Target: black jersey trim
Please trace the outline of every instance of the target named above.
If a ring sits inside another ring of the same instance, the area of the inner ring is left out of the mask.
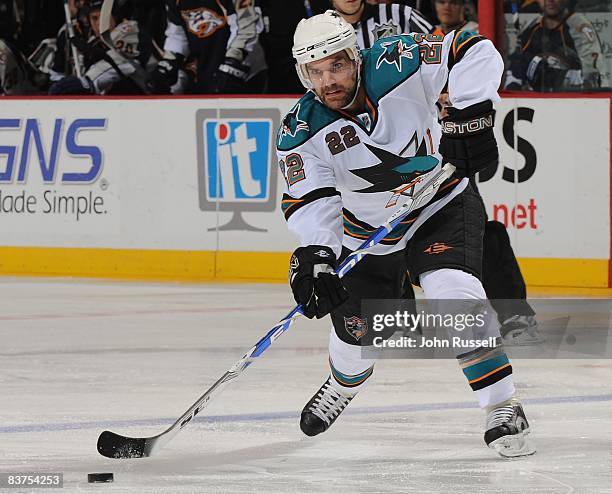
[[[486,38],[475,33],[463,40],[459,40],[462,34],[465,36],[466,32],[462,31],[455,32],[449,53],[447,66],[450,73],[453,66],[460,62],[470,48],[479,42],[485,40]]]
[[[287,194],[283,194],[281,204],[281,208],[286,220],[287,220],[299,209],[319,199],[327,197],[339,196],[342,194],[332,187],[323,187],[325,188],[316,189],[299,198],[294,198]]]
[[[470,382],[470,385],[473,391],[477,391],[483,389],[496,383],[500,381],[504,378],[512,374],[512,366],[508,363],[484,377],[475,382]]]

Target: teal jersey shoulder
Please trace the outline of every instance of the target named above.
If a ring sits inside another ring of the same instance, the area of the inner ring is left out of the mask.
[[[453,46],[455,49],[459,48],[462,44],[471,38],[476,38],[474,37],[482,38],[478,33],[468,30],[461,30],[457,32],[453,41]]]
[[[412,36],[407,34],[399,35],[381,38],[374,43],[371,48],[360,51],[363,59],[362,75],[368,96],[375,104],[385,95],[415,74],[420,66],[419,46]]]
[[[280,151],[287,151],[299,146],[306,142],[313,136],[322,129],[340,118],[340,114],[334,112],[318,101],[313,93],[309,90],[284,117],[279,128],[277,138],[277,149]]]

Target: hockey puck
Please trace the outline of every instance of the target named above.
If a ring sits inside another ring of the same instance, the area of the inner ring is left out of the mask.
[[[114,477],[113,473],[89,473],[88,476],[88,482],[91,483],[109,483],[114,481]]]

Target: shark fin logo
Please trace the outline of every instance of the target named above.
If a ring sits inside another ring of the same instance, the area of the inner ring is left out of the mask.
[[[307,122],[299,118],[300,106],[299,102],[284,118],[282,122],[280,135],[279,136],[279,142],[284,136],[288,135],[295,138],[300,131],[304,131],[308,132],[310,130],[309,126]]]
[[[409,46],[400,39],[391,41],[383,42],[380,45],[384,50],[379,57],[376,64],[377,71],[383,63],[394,65],[399,72],[402,72],[402,62],[404,58],[412,60],[414,57],[413,52],[416,47],[418,50],[418,45]]]
[[[420,143],[415,156],[405,157],[393,153],[381,148],[365,143],[364,144],[372,154],[380,161],[375,165],[363,168],[349,170],[355,175],[369,182],[370,186],[354,191],[362,193],[390,192],[392,195],[385,207],[391,207],[396,205],[400,196],[411,196],[415,186],[423,180],[424,176],[435,168],[439,163],[437,158],[428,154],[424,138]],[[417,138],[415,133],[411,142]]]

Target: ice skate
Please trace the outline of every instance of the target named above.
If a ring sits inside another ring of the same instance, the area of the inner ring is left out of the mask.
[[[300,428],[307,436],[314,436],[327,430],[351,401],[355,395],[344,394],[335,389],[331,383],[331,378],[330,376],[306,405],[301,413]]]
[[[517,315],[511,317],[504,322],[500,329],[500,333],[504,344],[510,346],[527,346],[542,343],[544,339],[538,329],[538,324],[534,316],[525,316]]]
[[[530,432],[530,428],[521,404],[518,400],[511,400],[488,411],[486,422],[486,431],[484,437],[485,443],[503,457],[510,458],[531,455],[536,452],[535,446],[528,440],[527,436]]]

